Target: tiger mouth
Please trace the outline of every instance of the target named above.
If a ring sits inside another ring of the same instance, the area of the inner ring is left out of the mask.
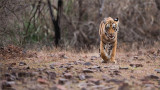
[[[111,36],[107,37],[110,39],[114,39],[115,37],[114,36],[110,37]]]
[[[108,38],[112,40],[113,39],[116,37],[114,35],[110,35],[106,33],[105,33]]]

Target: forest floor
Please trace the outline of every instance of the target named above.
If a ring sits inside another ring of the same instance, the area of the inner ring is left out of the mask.
[[[0,58],[0,81],[1,89],[16,90],[159,90],[160,88],[160,49],[154,48],[147,49],[127,52],[123,51],[117,51],[117,55],[116,58],[117,64],[109,63],[102,63],[98,50],[86,53],[82,52],[77,53],[72,51],[49,50],[33,51],[24,51],[17,47],[12,46],[5,48],[1,48],[0,53],[1,57]]]

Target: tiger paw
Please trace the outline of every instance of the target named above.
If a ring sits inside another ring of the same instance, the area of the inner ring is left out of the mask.
[[[102,58],[102,63],[108,63],[110,61],[103,60]]]
[[[117,63],[117,61],[113,60],[111,60],[110,63],[118,64]]]

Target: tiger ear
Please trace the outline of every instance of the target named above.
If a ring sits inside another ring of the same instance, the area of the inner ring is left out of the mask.
[[[118,25],[119,24],[119,20],[120,19],[116,18],[114,20],[117,24]]]
[[[115,18],[114,21],[118,22],[120,20],[117,18]]]
[[[106,19],[108,18],[104,18],[103,21],[104,24],[106,24]]]
[[[103,23],[104,24],[106,24],[106,20],[104,18]]]

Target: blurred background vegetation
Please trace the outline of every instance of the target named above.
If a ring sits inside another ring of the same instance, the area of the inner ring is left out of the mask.
[[[55,47],[55,25],[53,21],[53,16],[55,20],[59,17],[58,26],[59,24],[61,34],[59,42],[59,46],[65,48],[71,47],[75,47],[79,49],[87,47],[89,49],[95,46],[99,46],[99,36],[98,32],[100,21],[104,18],[110,16],[114,18],[118,17],[120,21],[119,25],[120,29],[118,35],[118,40],[119,44],[127,43],[132,45],[135,43],[139,43],[136,45],[152,45],[160,40],[160,0],[0,0],[0,46],[4,46],[10,44],[26,47],[40,46],[44,46]],[[62,1],[62,5],[60,14],[59,15],[58,1]],[[48,1],[50,1],[53,14],[52,18],[51,14]]]

